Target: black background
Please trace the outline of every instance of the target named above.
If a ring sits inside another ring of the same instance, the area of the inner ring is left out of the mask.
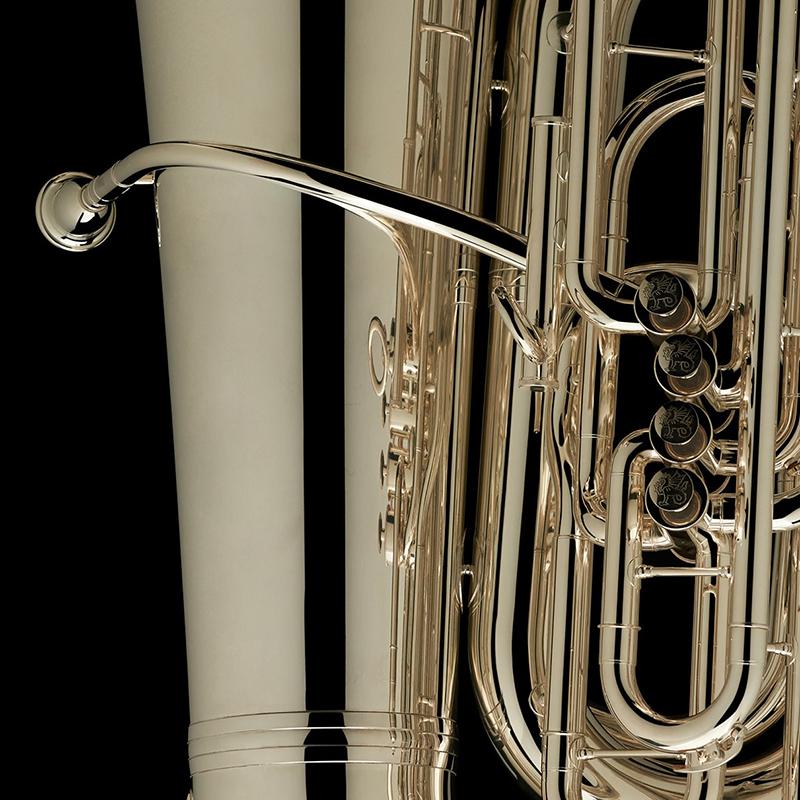
[[[10,70],[13,117],[23,125],[20,141],[9,153],[14,181],[5,243],[11,374],[6,391],[14,409],[6,417],[12,440],[20,440],[11,464],[10,497],[21,513],[6,535],[9,621],[10,704],[18,707],[19,752],[13,757],[45,788],[75,792],[84,797],[184,798],[188,787],[185,742],[188,721],[182,603],[167,369],[152,193],[133,191],[122,202],[115,232],[99,251],[82,257],[52,249],[37,232],[32,209],[38,188],[48,177],[70,168],[94,173],[148,141],[134,3],[28,4],[6,37],[19,35],[22,57]],[[632,187],[630,262],[696,259],[700,113],[673,126],[646,150]],[[662,597],[644,597],[643,614],[653,612],[660,625],[643,631],[642,685],[660,710],[675,712],[685,707],[688,604],[666,616]],[[462,670],[460,706],[461,744],[459,796],[467,800],[484,795],[476,787],[490,784],[499,797],[523,796],[491,748],[477,718],[466,673]],[[699,50],[704,44],[705,4],[683,0],[669,3],[644,2],[631,40]],[[637,392],[639,355],[622,365],[621,427],[630,430],[652,411],[650,398]],[[675,63],[645,59],[636,61],[631,83],[639,90],[676,69]]]

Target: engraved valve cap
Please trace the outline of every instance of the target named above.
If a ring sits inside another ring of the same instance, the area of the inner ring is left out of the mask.
[[[708,492],[701,480],[691,471],[674,467],[667,467],[658,471],[649,482],[646,493],[645,502],[648,512],[657,524],[668,530],[684,530],[691,527],[698,522],[705,512],[708,501]]]
[[[667,468],[659,471],[653,478],[648,487],[648,495],[650,502],[660,510],[672,512],[684,510],[689,504],[693,493],[693,486],[690,473],[684,470],[676,468]]]
[[[659,365],[668,376],[679,378],[689,378],[696,374],[702,363],[702,352],[698,338],[689,336],[673,336],[662,344],[657,355]]]
[[[670,462],[687,463],[695,460],[703,455],[710,445],[712,428],[710,420],[704,410],[692,404],[678,401],[671,401],[661,406],[653,417],[650,427],[650,437],[653,447],[663,459]]]
[[[673,402],[662,406],[655,415],[653,421],[655,429],[664,441],[671,444],[685,444],[693,438],[699,426],[699,418],[696,410],[692,405],[678,402]]]
[[[656,354],[655,365],[656,378],[663,389],[668,393],[677,397],[694,397],[702,393],[709,387],[715,376],[717,366],[715,353],[707,342],[697,337],[683,334],[670,336],[662,342]]]
[[[648,313],[664,316],[672,314],[678,307],[684,295],[682,283],[677,276],[667,272],[659,271],[646,276],[640,284],[639,293],[643,304]]]
[[[650,333],[661,336],[678,332],[686,328],[693,318],[696,310],[696,299],[693,291],[687,282],[675,274],[662,270],[650,273],[643,278],[639,286],[634,303],[634,311],[637,318],[644,328]]]

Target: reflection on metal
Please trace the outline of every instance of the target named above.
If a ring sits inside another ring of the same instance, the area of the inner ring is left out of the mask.
[[[797,796],[800,740],[800,402],[800,119],[797,0],[760,0],[754,30],[743,0],[709,0],[704,47],[694,50],[643,46],[628,42],[639,0],[514,0],[503,32],[495,0],[416,1],[410,18],[411,66],[398,188],[241,142],[209,142],[201,135],[144,146],[94,179],[82,173],[59,174],[39,194],[35,216],[47,239],[64,250],[89,251],[112,232],[117,198],[136,184],[156,184],[167,275],[193,233],[169,234],[179,206],[195,212],[201,199],[168,183],[174,174],[244,176],[331,202],[376,225],[394,247],[397,274],[391,299],[365,316],[353,345],[359,380],[377,398],[384,447],[375,453],[384,505],[365,514],[380,527],[348,530],[347,550],[355,559],[345,579],[352,638],[368,648],[348,681],[376,687],[378,698],[357,710],[304,709],[265,678],[243,699],[192,719],[190,750],[196,800],[306,798],[305,766],[347,765],[347,797],[431,800],[446,797],[455,753],[454,697],[460,615],[469,617],[467,655],[487,734],[520,782],[549,800],[716,800],[736,796],[774,800]],[[654,133],[686,110],[703,109],[701,190],[697,264],[628,264],[628,193],[635,161]],[[673,719],[656,711],[637,680],[641,593],[659,581],[692,590],[693,620],[666,619],[692,628],[689,712]],[[653,352],[639,368],[643,402],[656,395],[648,428],[633,428],[619,412],[619,396],[640,391],[619,381],[627,336]],[[625,104],[628,56],[672,58],[676,74]],[[189,630],[194,705],[211,708],[207,686],[227,679],[192,658],[192,635],[204,639],[202,621]],[[488,304],[486,371],[477,372],[474,340],[480,302]],[[268,596],[293,619],[302,619],[303,586]],[[498,126],[497,184],[486,185],[490,126]],[[288,471],[302,469],[302,422],[296,449],[271,456]],[[769,730],[780,730],[779,745],[753,756],[744,746]],[[300,639],[287,648],[288,674],[305,670]],[[745,35],[756,41],[757,72],[742,69]],[[366,416],[345,434],[359,442],[372,436]],[[590,697],[587,674],[598,668],[604,697]],[[483,218],[484,197],[496,196],[496,220]],[[265,514],[303,498],[276,495]],[[243,198],[225,223],[253,213]],[[469,420],[473,397],[482,392],[481,418]],[[376,602],[387,614],[376,624],[365,621]],[[479,427],[481,447],[469,449],[470,425]],[[602,580],[593,585],[593,559],[602,561]],[[175,325],[174,354],[188,345]],[[588,633],[599,623],[599,645],[595,653]],[[292,547],[268,525],[275,547]],[[475,518],[468,518],[468,493],[476,494]],[[300,321],[296,330],[273,332],[300,341]],[[600,597],[600,619],[593,618],[593,597]],[[347,497],[366,497],[354,482]],[[264,418],[285,412],[265,405]],[[679,73],[683,60],[701,65]],[[187,527],[183,547],[194,552]]]

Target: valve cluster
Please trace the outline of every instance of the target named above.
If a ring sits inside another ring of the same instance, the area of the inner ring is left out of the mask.
[[[667,531],[684,531],[696,524],[705,513],[708,502],[708,489],[690,465],[706,455],[712,443],[713,427],[707,412],[693,401],[711,386],[717,372],[717,358],[707,341],[694,334],[699,331],[696,296],[684,278],[666,271],[657,271],[647,275],[640,283],[634,303],[635,314],[648,336],[658,346],[653,364],[657,382],[669,399],[658,408],[651,421],[649,431],[652,447],[666,464],[649,479],[645,495],[645,508],[655,522]]]

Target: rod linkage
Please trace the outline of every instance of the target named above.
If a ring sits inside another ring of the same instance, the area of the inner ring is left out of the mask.
[[[708,64],[712,60],[708,50],[691,50],[634,45],[617,42],[610,42],[608,49],[609,56],[624,55],[639,55],[692,61],[696,63]]]

